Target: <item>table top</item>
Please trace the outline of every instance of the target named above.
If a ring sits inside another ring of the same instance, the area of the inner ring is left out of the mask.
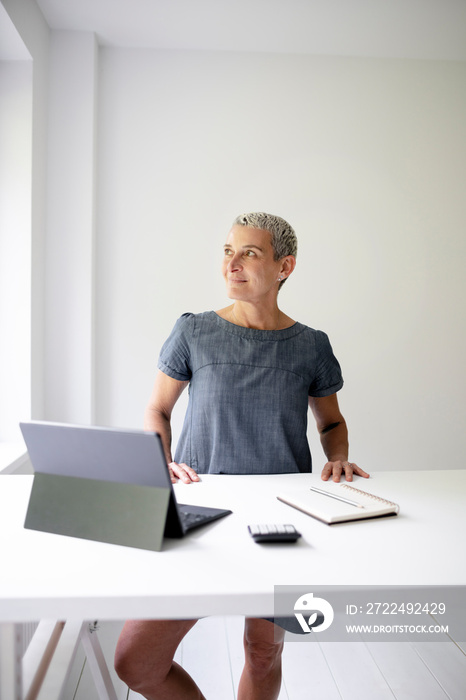
[[[461,538],[466,526],[466,470],[423,471],[374,472],[369,480],[356,477],[353,485],[400,504],[399,516],[329,526],[277,500],[276,495],[293,489],[323,484],[318,474],[267,475],[204,475],[200,483],[174,486],[178,502],[232,509],[233,515],[196,530],[181,540],[166,540],[160,553],[27,530],[23,528],[32,481],[31,475],[0,476],[0,621],[52,619],[103,619],[196,617],[217,614],[273,615],[274,585],[371,585],[465,585],[466,567]],[[303,536],[296,544],[258,545],[248,535],[247,524],[292,522]]]

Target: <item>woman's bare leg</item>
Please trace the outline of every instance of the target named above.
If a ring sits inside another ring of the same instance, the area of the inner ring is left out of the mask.
[[[180,665],[173,661],[176,650],[181,641],[198,620],[152,620],[148,621],[126,621],[117,644],[115,656],[115,668],[120,678],[133,690],[139,693],[149,700],[206,700],[192,678]]]
[[[281,670],[281,657],[284,644],[285,631],[267,620],[251,618],[246,618],[244,634],[245,664],[238,688],[238,700],[276,700],[280,691],[282,675]]]

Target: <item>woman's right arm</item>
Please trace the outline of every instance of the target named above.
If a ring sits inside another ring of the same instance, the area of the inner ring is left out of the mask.
[[[175,484],[179,477],[186,483],[199,480],[197,473],[187,465],[173,462],[171,451],[171,416],[173,408],[183,391],[189,383],[188,381],[180,381],[172,378],[161,371],[158,371],[150,399],[144,414],[144,429],[159,433],[169,468],[171,480]]]

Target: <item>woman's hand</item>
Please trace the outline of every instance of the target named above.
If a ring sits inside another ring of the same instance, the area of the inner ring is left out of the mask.
[[[200,478],[193,468],[184,463],[179,464],[175,462],[171,462],[168,466],[170,477],[172,483],[177,483],[178,479],[182,479],[183,483],[199,482]]]
[[[353,474],[366,478],[369,478],[370,475],[363,470],[354,463],[346,461],[338,460],[339,461],[327,462],[322,471],[321,478],[325,481],[329,480],[330,476],[333,474],[333,482],[339,482],[342,474],[344,473],[347,481],[353,481]]]

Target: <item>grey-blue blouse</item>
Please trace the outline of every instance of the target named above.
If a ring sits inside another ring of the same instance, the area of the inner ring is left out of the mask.
[[[271,331],[246,328],[230,323],[211,311],[198,314],[186,313],[179,318],[161,350],[158,366],[168,376],[181,381],[189,381],[189,402],[181,434],[176,448],[175,461],[186,463],[199,473],[257,474],[311,472],[312,462],[307,436],[308,396],[325,397],[338,391],[343,385],[341,370],[326,334],[297,322],[289,328]]]

